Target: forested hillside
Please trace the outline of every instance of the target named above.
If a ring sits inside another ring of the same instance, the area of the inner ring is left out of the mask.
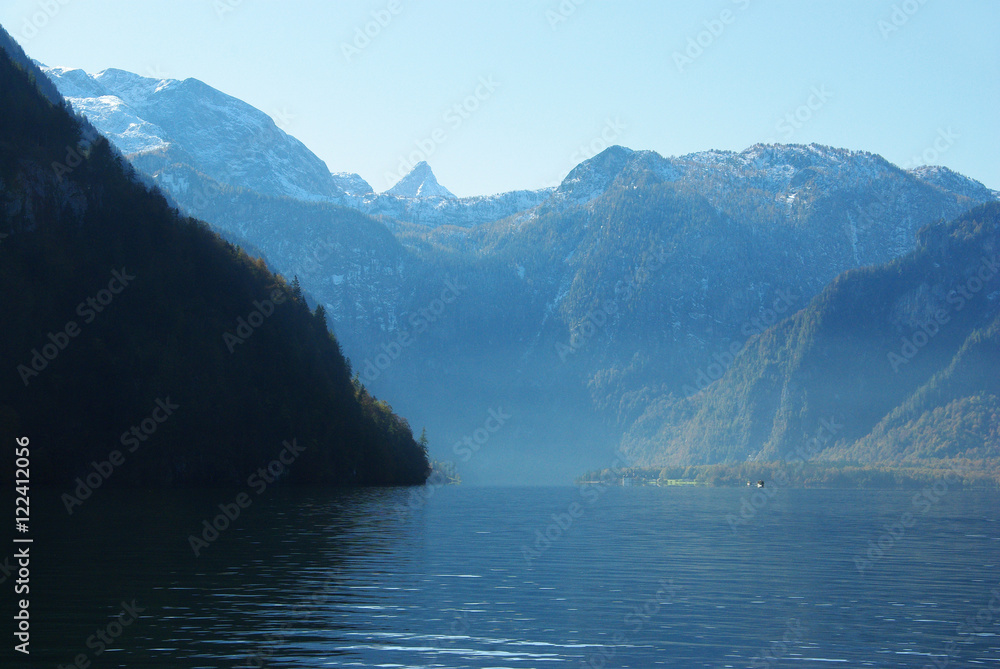
[[[933,467],[956,460],[975,470],[1000,471],[1000,258],[1000,203],[982,205],[950,222],[927,226],[919,233],[917,250],[893,262],[843,273],[801,311],[751,341],[720,380],[691,398],[672,397],[652,405],[625,438],[627,449],[645,464],[686,464],[803,459],[825,462]]]
[[[329,333],[322,306],[310,313],[297,282],[290,283],[209,230],[204,223],[179,215],[158,192],[150,192],[115,150],[85,124],[41,94],[32,79],[40,77],[0,51],[0,291],[4,315],[0,343],[6,362],[0,389],[0,428],[7,444],[15,434],[31,437],[33,483],[67,485],[119,451],[126,460],[107,480],[106,485],[174,486],[240,484],[254,471],[279,456],[285,442],[296,442],[302,454],[283,476],[288,482],[362,485],[422,483],[429,472],[425,447],[415,442],[409,425],[355,380],[335,338]]]

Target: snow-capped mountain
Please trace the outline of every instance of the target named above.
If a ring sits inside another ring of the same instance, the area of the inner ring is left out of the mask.
[[[371,185],[359,175],[355,173],[339,172],[341,173],[332,173],[332,177],[337,186],[348,196],[362,197],[375,194]]]
[[[962,194],[973,199],[987,199],[991,196],[996,199],[1000,199],[1000,191],[990,190],[980,182],[955,172],[946,167],[937,165],[923,166],[908,170],[910,174],[921,180],[935,185],[943,189]]]
[[[323,161],[296,139],[281,130],[267,114],[196,79],[177,80],[149,78],[114,68],[93,75],[79,69],[41,66],[62,95],[142,171],[150,175],[169,192],[178,184],[194,194],[209,191],[219,183],[267,195],[338,204],[369,214],[435,227],[441,225],[467,226],[497,220],[535,206],[547,198],[551,189],[459,198],[438,183],[428,163],[420,162],[390,190],[378,194],[362,177],[353,173],[330,173]],[[196,183],[199,174],[209,177],[209,182]]]
[[[580,205],[600,195],[617,180],[627,183],[639,176],[654,174],[658,179],[690,185],[717,204],[734,188],[754,190],[790,203],[807,190],[853,187],[861,187],[892,175],[901,176],[904,171],[875,154],[814,144],[802,145],[757,144],[741,152],[712,150],[667,158],[652,151],[637,151],[620,146],[614,146],[574,168],[555,191],[555,201]],[[905,171],[920,182],[978,201],[1000,198],[1000,193],[992,191],[979,182],[941,166],[925,166]]]
[[[325,164],[300,142],[280,129],[268,115],[195,79],[178,80],[143,77],[123,70],[109,69],[92,76],[80,69],[43,68],[76,111],[81,113],[141,169],[151,174],[177,163],[187,164],[218,182],[267,194],[305,199],[329,198],[342,195]]]
[[[637,151],[621,146],[615,145],[576,166],[565,178],[556,189],[553,205],[560,207],[583,204],[603,194],[617,180],[628,181],[641,174],[653,174],[666,181],[676,181],[684,174],[673,159],[665,158],[653,151]]]
[[[378,194],[359,174],[329,172],[323,161],[296,139],[277,127],[267,114],[197,80],[157,80],[113,68],[92,76],[80,69],[43,68],[62,95],[139,168],[173,194],[178,183],[195,194],[211,189],[214,184],[224,184],[266,195],[337,204],[369,214],[432,227],[446,225],[466,228],[519,214],[530,216],[532,210],[559,211],[594,200],[615,183],[627,184],[639,177],[686,184],[720,208],[735,190],[758,200],[754,206],[778,206],[793,218],[808,214],[816,196],[849,186],[860,191],[891,173],[980,202],[998,196],[980,183],[939,166],[921,167],[904,172],[875,154],[813,145],[757,145],[740,152],[714,150],[667,158],[656,153],[615,146],[575,167],[556,189],[541,189],[459,198],[438,182],[429,164],[422,161],[389,190]],[[864,220],[886,213],[896,194],[878,190],[855,205],[848,227],[859,228],[858,239],[864,242]],[[895,238],[895,254],[907,252],[913,237],[905,224]],[[210,178],[212,183],[197,183],[199,173]],[[941,217],[955,212],[939,211]]]
[[[467,197],[463,198],[435,196],[401,197],[388,192],[359,198],[340,198],[337,203],[374,216],[381,216],[424,225],[433,228],[445,226],[469,227],[502,219],[536,207],[546,201],[552,193],[552,189],[514,191],[493,195]]]
[[[347,195],[331,200],[336,203],[368,214],[432,227],[453,226],[466,228],[500,219],[535,208],[549,198],[554,189],[525,190],[489,195],[458,198],[438,182],[430,166],[422,160],[393,187],[382,193],[375,193],[370,185],[357,174],[334,174],[339,185]]]
[[[455,199],[455,195],[439,184],[430,167],[425,161],[419,161],[408,174],[386,192],[391,195],[404,198],[444,198]]]
[[[844,231],[851,242],[852,264],[868,264],[886,261],[886,252],[895,257],[910,251],[919,222],[953,217],[975,204],[1000,199],[1000,194],[971,179],[940,166],[928,166],[905,171],[873,153],[816,145],[755,145],[741,152],[711,150],[667,159],[652,151],[635,151],[617,145],[575,167],[539,211],[559,211],[591,201],[614,187],[632,188],[651,179],[673,183],[697,193],[726,215],[753,218],[766,211],[762,226],[780,221],[800,227],[811,221],[810,228],[818,235],[829,226]]]

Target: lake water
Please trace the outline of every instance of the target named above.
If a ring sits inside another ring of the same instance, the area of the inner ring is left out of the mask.
[[[195,557],[187,537],[236,497],[234,492],[135,493],[99,490],[69,517],[54,494],[34,491],[35,525],[32,552],[32,665],[71,665],[79,654],[94,667],[765,667],[1000,666],[1000,495],[994,492],[940,490],[913,503],[914,492],[775,490],[708,488],[470,488],[458,486],[423,494],[404,489],[349,491],[249,491],[250,506]],[[137,608],[134,623],[122,606]]]

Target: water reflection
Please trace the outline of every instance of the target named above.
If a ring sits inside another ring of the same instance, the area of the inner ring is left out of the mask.
[[[735,529],[725,518],[740,506],[742,491],[723,489],[612,489],[589,504],[578,489],[447,489],[410,506],[408,489],[272,491],[258,498],[195,558],[188,539],[234,495],[223,491],[148,493],[101,491],[69,518],[53,493],[44,514],[49,532],[36,540],[32,613],[39,622],[33,641],[33,659],[70,665],[80,653],[100,667],[350,666],[445,667],[628,666],[828,666],[832,662],[860,666],[915,667],[950,653],[956,662],[1000,662],[994,623],[956,638],[956,626],[988,604],[997,579],[997,494],[957,493],[944,500],[863,575],[855,569],[854,557],[909,505],[910,494],[785,490],[750,522]],[[100,653],[86,641],[134,600],[145,611]]]

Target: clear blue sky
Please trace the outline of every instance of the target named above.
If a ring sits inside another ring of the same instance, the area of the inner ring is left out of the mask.
[[[901,165],[930,158],[1000,190],[1000,3],[993,0],[713,0],[702,2],[603,0],[391,1],[263,0],[3,0],[0,21],[32,57],[50,65],[80,67],[93,73],[112,66],[158,77],[198,78],[265,111],[327,162],[331,170],[358,172],[380,191],[421,143],[440,182],[459,196],[551,185],[604,140],[669,156],[712,148],[741,150],[759,141],[813,142],[876,152]],[[388,25],[371,24],[371,42],[348,57],[344,52],[375,12]],[[704,47],[686,64],[675,58],[700,39]],[[471,111],[453,109],[467,100]]]

